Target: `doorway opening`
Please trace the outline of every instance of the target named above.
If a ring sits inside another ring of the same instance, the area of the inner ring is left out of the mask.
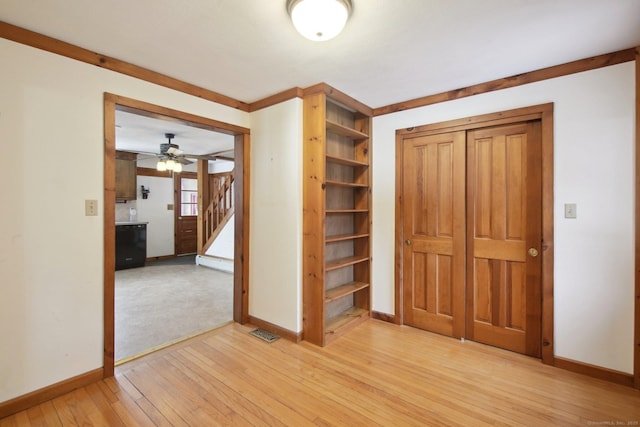
[[[154,248],[161,254],[156,259],[168,261],[177,255],[177,246],[191,257],[205,257],[207,244],[204,239],[206,222],[204,201],[208,193],[211,168],[208,161],[213,154],[227,162],[231,159],[234,175],[233,192],[228,192],[234,208],[231,234],[232,268],[232,308],[233,320],[240,323],[247,323],[248,285],[248,255],[249,135],[249,129],[128,98],[106,93],[104,99],[104,131],[105,135],[104,178],[105,185],[104,202],[104,377],[113,376],[116,357],[115,341],[115,223],[120,213],[116,213],[116,116],[121,113],[149,119],[160,120],[177,128],[186,127],[222,136],[230,145],[225,148],[214,148],[206,154],[174,159],[186,164],[194,163],[195,171],[185,172],[185,189],[176,193],[175,188],[182,189],[182,178],[174,179],[174,174],[170,173],[169,191],[176,197],[187,197],[176,202],[165,203],[163,214],[169,213],[172,227],[163,227],[173,234],[170,239],[159,237],[155,243],[171,245],[170,250]],[[176,226],[182,213],[182,204],[189,215],[197,205],[198,213],[195,217],[196,229],[181,230]],[[153,171],[143,178],[155,179],[159,190],[163,185],[157,179],[166,180],[163,174],[155,173],[153,165],[160,159],[153,155],[148,159],[152,166],[143,169]],[[153,198],[153,188],[147,183],[142,197]],[[182,239],[184,234],[192,234],[196,232],[197,239]],[[154,154],[156,150],[138,150]],[[193,190],[193,178],[197,183],[197,189]],[[165,251],[172,256],[162,256]],[[180,206],[180,213],[174,210]]]

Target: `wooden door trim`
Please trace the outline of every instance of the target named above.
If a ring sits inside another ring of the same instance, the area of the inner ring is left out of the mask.
[[[402,166],[403,147],[405,138],[462,130],[469,130],[487,126],[492,126],[534,120],[541,120],[542,146],[542,242],[541,246],[542,270],[541,357],[543,363],[552,365],[554,361],[554,348],[553,327],[554,323],[553,302],[553,263],[554,257],[553,196],[553,103],[538,105],[460,119],[396,130],[396,161],[395,264],[395,323],[404,324],[404,315],[402,307],[402,297],[404,281],[403,270],[402,243],[404,239],[403,233]]]
[[[121,96],[104,92],[104,224],[104,266],[103,277],[104,339],[103,374],[105,378],[113,376],[115,367],[114,340],[115,327],[114,310],[115,248],[115,116],[116,108],[156,117],[160,117],[203,128],[234,135],[235,143],[236,171],[241,171],[236,177],[235,205],[236,209],[235,233],[234,286],[234,321],[245,324],[248,320],[249,250],[249,166],[250,130],[242,127]]]
[[[635,388],[640,389],[640,225],[640,124],[640,46],[635,48],[635,156],[635,239],[635,295],[634,350],[634,384]]]

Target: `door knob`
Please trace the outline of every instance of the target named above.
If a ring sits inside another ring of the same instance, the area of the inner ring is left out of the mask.
[[[538,251],[538,250],[532,247],[528,251],[529,255],[533,257],[537,257],[539,252]]]
[[[405,239],[405,244],[407,245],[411,245],[411,240],[407,239],[406,241]]]

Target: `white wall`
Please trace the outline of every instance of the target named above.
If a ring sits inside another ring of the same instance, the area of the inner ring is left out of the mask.
[[[634,62],[614,66],[374,118],[373,126],[373,310],[394,314],[394,281],[395,169],[395,130],[403,128],[550,102],[554,102],[554,237],[555,247],[554,298],[555,355],[628,373],[633,373],[634,199]],[[577,203],[577,219],[564,219],[563,203]]]
[[[4,185],[0,191],[0,347],[0,402],[103,366],[103,143],[103,92],[110,92],[249,128],[249,114],[240,111],[96,67],[8,41],[0,38],[0,94],[0,138],[11,156],[0,156],[0,180],[11,185]],[[84,217],[84,199],[98,199],[100,215],[93,217]],[[265,246],[252,249],[252,256],[260,258]]]
[[[249,314],[297,333],[302,330],[301,306],[302,294],[301,278],[302,246],[302,99],[295,99],[251,113],[251,223],[250,237],[251,251],[249,297]]]
[[[233,215],[226,224],[225,224],[220,233],[206,252],[207,255],[233,260],[234,256],[235,236],[234,237],[235,215]]]
[[[137,217],[138,221],[144,221],[148,222],[147,229],[147,258],[174,255],[175,251],[174,240],[174,210],[167,209],[167,205],[174,205],[174,184],[172,178],[144,176],[137,176]],[[147,199],[142,199],[140,186],[144,186],[150,190]]]

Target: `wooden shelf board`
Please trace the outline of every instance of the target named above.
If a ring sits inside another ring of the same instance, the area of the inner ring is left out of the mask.
[[[370,137],[367,134],[332,121],[326,119],[326,129],[330,132],[334,133],[351,138],[358,139],[366,139]]]
[[[325,212],[328,214],[335,214],[354,213],[364,213],[368,212],[368,209],[327,209]]]
[[[352,159],[345,158],[337,156],[330,155],[326,155],[326,160],[329,162],[340,164],[348,166],[357,166],[368,167],[368,163]]]
[[[326,236],[325,243],[330,243],[349,240],[352,240],[360,238],[365,238],[369,236],[369,234],[367,233],[360,233],[356,234],[343,234],[330,236]]]
[[[341,258],[328,262],[325,267],[325,271],[329,271],[360,263],[363,262],[368,261],[370,258],[366,255],[362,256],[353,256],[349,257]]]
[[[365,288],[369,287],[369,283],[357,282],[350,282],[325,291],[325,304],[335,300],[354,293]]]
[[[326,180],[326,185],[342,186],[346,187],[361,188],[367,188],[369,184],[364,184],[351,182],[347,182],[331,180]]]
[[[369,317],[369,312],[364,309],[356,307],[352,307],[347,310],[334,317],[327,320],[325,326],[325,334],[336,334],[339,330],[349,326],[353,322],[361,321]]]

